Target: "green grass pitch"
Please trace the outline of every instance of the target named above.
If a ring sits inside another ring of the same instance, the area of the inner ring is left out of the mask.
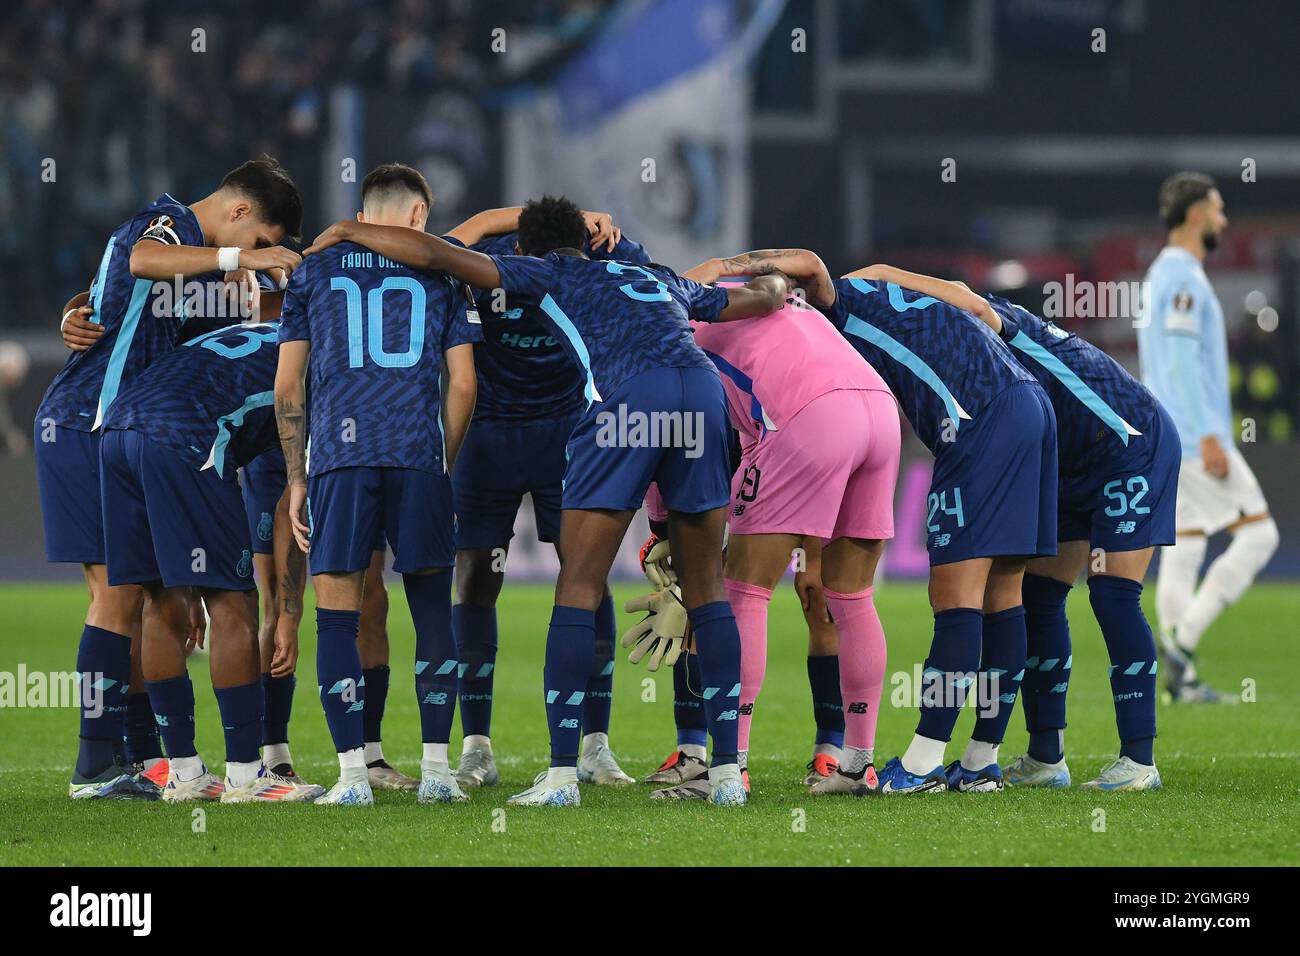
[[[584,786],[580,810],[504,809],[506,797],[529,784],[547,756],[540,683],[550,588],[507,584],[500,607],[501,641],[493,731],[503,782],[458,806],[419,807],[413,794],[379,793],[375,809],[205,805],[205,828],[197,828],[192,807],[157,804],[74,804],[65,796],[78,720],[72,709],[0,709],[0,865],[312,864],[316,865],[567,864],[866,865],[955,864],[1294,865],[1300,861],[1300,658],[1295,649],[1300,587],[1274,583],[1255,587],[1206,637],[1203,672],[1224,691],[1253,681],[1255,701],[1213,708],[1161,706],[1157,758],[1166,786],[1160,793],[1103,796],[1077,790],[863,800],[809,797],[801,782],[812,738],[804,626],[791,588],[784,584],[772,604],[768,674],[754,726],[754,799],[744,809],[650,803],[646,786],[617,789]],[[0,671],[70,669],[84,608],[81,588],[55,585],[0,586]],[[1083,588],[1075,587],[1069,607],[1075,646],[1067,748],[1076,783],[1097,771],[1116,748],[1104,649]],[[673,744],[671,674],[655,675],[652,700],[645,670],[619,657],[611,740],[627,771],[641,776],[656,766]],[[419,727],[409,672],[414,636],[399,586],[392,589],[393,678],[384,730],[385,754],[409,773],[418,773]],[[923,586],[886,582],[877,599],[890,642],[889,673],[910,672],[928,648],[931,622]],[[290,743],[305,777],[329,785],[337,769],[313,686],[313,628],[304,626],[300,678]],[[198,699],[198,741],[202,755],[219,766],[224,750],[203,658],[190,662]],[[911,707],[890,706],[888,680],[876,747],[879,765],[906,746],[917,719]],[[1004,762],[1024,749],[1023,722],[1018,712],[1003,750]],[[948,758],[958,755],[974,718],[968,710],[958,727]],[[621,587],[619,605],[635,588]]]

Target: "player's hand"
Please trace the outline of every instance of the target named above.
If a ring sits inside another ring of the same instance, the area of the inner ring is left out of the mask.
[[[285,275],[290,275],[301,262],[301,255],[283,246],[273,246],[267,248],[239,251],[239,265],[241,270],[268,271],[275,269],[283,270]]]
[[[1200,455],[1206,471],[1210,476],[1220,480],[1226,479],[1229,471],[1229,465],[1226,453],[1217,437],[1211,435],[1200,439]]]
[[[274,648],[270,671],[272,676],[278,678],[290,676],[295,672],[299,649],[299,619],[281,616],[277,621],[274,639]]]
[[[677,585],[677,576],[672,567],[669,540],[661,538],[652,532],[640,550],[639,559],[643,571],[653,587],[659,590]]]
[[[589,243],[593,251],[598,250],[601,245],[605,243],[607,252],[613,251],[622,236],[621,229],[615,225],[610,214],[597,212],[584,211],[583,215],[589,235]]]
[[[223,290],[228,306],[233,306],[233,310],[226,313],[235,315],[245,321],[256,317],[260,308],[261,289],[255,272],[246,268],[225,273]]]
[[[296,482],[289,485],[289,515],[295,541],[304,554],[310,554],[310,530],[306,520],[307,487],[305,482]]]
[[[310,256],[338,243],[347,240],[347,232],[351,225],[351,220],[343,220],[332,225],[319,234],[308,248],[304,250],[303,256]]]
[[[626,631],[621,638],[621,646],[631,649],[627,659],[635,665],[648,656],[647,669],[654,672],[665,662],[671,669],[682,652],[686,641],[689,622],[686,610],[681,601],[680,590],[674,586],[626,601],[625,612],[647,611],[646,617]]]
[[[185,653],[188,657],[196,649],[204,649],[208,622],[207,615],[201,597],[195,592],[189,597],[188,621],[186,631]]]
[[[61,326],[61,333],[65,346],[72,351],[80,352],[89,349],[102,335],[104,331],[102,325],[89,321],[95,310],[88,305],[69,311]]]

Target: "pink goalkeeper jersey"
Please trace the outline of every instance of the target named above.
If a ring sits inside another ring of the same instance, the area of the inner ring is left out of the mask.
[[[765,317],[728,322],[694,323],[695,340],[720,371],[732,424],[739,431],[743,447],[759,440],[766,432],[781,429],[812,400],[828,392],[843,389],[890,391],[884,381],[820,312],[808,306],[787,304],[780,310]],[[718,285],[742,285],[733,280]]]

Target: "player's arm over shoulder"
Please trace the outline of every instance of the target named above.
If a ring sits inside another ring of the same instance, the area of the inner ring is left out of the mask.
[[[725,308],[711,321],[724,322],[767,315],[780,310],[794,288],[790,278],[779,272],[753,277],[743,286],[725,288],[727,299]]]
[[[820,307],[829,307],[834,303],[836,294],[829,272],[818,255],[807,249],[765,249],[746,252],[726,258],[711,259],[684,273],[685,277],[704,283],[712,283],[723,277],[751,275],[758,276],[779,272],[803,283],[808,303]]]
[[[1000,335],[1003,327],[1002,319],[985,298],[974,292],[964,283],[911,272],[886,264],[875,264],[845,275],[845,278],[859,278],[893,284],[932,297],[975,316]]]
[[[443,271],[477,288],[492,289],[502,284],[493,258],[438,237],[406,227],[380,225],[343,219],[322,232],[304,252],[304,256],[314,255],[340,242],[349,241],[362,245],[387,258],[423,272]]]

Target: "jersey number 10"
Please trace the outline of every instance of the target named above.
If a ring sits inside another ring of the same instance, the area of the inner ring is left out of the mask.
[[[414,278],[389,276],[377,287],[370,290],[366,298],[366,316],[363,324],[361,289],[355,281],[347,277],[332,277],[329,288],[345,292],[347,311],[349,368],[363,368],[366,351],[375,365],[387,368],[406,368],[417,365],[424,351],[426,295],[424,287]],[[391,353],[384,350],[383,301],[386,292],[407,292],[410,296],[410,309],[408,346],[405,352]]]

